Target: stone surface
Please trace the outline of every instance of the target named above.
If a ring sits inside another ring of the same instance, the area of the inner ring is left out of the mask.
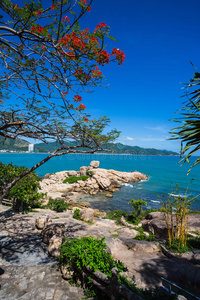
[[[83,290],[80,288],[70,286],[68,282],[62,278],[60,271],[57,266],[57,262],[48,256],[46,245],[42,243],[41,237],[35,229],[35,213],[26,215],[17,214],[8,209],[3,212],[1,209],[0,218],[0,284],[1,282],[0,297],[1,300],[14,300],[18,299],[23,300],[81,300],[84,295]],[[53,212],[51,216],[55,215]]]
[[[42,243],[40,232],[35,229],[35,217],[49,215],[52,219],[52,224],[48,226],[52,229],[53,225],[58,225],[58,234],[62,234],[71,239],[76,237],[89,236],[93,236],[97,238],[105,237],[108,248],[114,259],[122,261],[130,272],[124,274],[130,279],[134,276],[137,286],[141,288],[153,288],[161,284],[161,276],[184,288],[186,286],[191,288],[191,292],[200,297],[199,283],[200,281],[200,265],[195,265],[186,258],[174,257],[170,259],[164,256],[159,250],[156,243],[132,240],[132,237],[126,237],[127,231],[131,233],[132,229],[117,224],[112,220],[94,218],[94,224],[90,225],[72,218],[73,212],[56,213],[52,211],[38,209],[39,213],[35,214],[21,215],[10,212],[8,216],[1,216],[0,229],[0,253],[2,258],[1,267],[3,269],[1,278],[2,289],[0,292],[0,299],[4,300],[13,299],[43,299],[80,299],[77,288],[69,287],[67,282],[62,281],[60,272],[56,269],[55,262],[47,254],[47,246]],[[55,232],[53,229],[53,234],[46,235],[50,240]],[[193,250],[197,257],[199,253]]]
[[[90,208],[86,208],[88,209],[82,209],[79,213],[80,219],[84,221],[89,221],[93,223],[94,221],[94,210]]]
[[[99,191],[104,190],[114,192],[122,186],[122,182],[127,182],[145,180],[149,178],[146,175],[139,172],[123,172],[112,170],[108,170],[99,168],[99,161],[93,161],[90,163],[90,167],[80,167],[80,172],[72,171],[65,171],[59,172],[45,176],[40,184],[41,192],[46,193],[47,199],[52,198],[59,198],[68,193],[74,192],[79,193],[84,193],[92,195],[96,195]],[[64,179],[70,176],[78,176],[86,174],[87,170],[92,171],[92,175],[85,181],[79,181],[75,183],[71,184],[63,184]],[[75,195],[68,195],[73,202],[75,199]]]
[[[138,233],[139,232],[133,229],[126,228],[122,228],[122,229],[116,231],[117,235],[118,233],[120,237],[124,237],[135,238]]]
[[[46,225],[50,225],[52,223],[52,219],[48,216],[46,216],[42,217],[36,218],[35,223],[36,228],[42,230]]]
[[[49,244],[50,240],[53,236],[60,237],[62,237],[64,234],[65,228],[64,224],[60,223],[56,223],[58,224],[52,224],[44,228],[41,233],[42,239],[42,240],[45,244]]]
[[[91,161],[90,163],[90,167],[94,168],[98,168],[100,164],[100,162],[98,161]]]
[[[113,195],[108,193],[107,192],[106,197],[113,198]]]
[[[155,235],[159,238],[167,238],[168,236],[168,232],[164,215],[164,213],[160,212],[152,212],[147,215],[146,219],[141,222],[145,230],[150,232]],[[196,231],[200,232],[200,219],[199,214],[192,214],[190,215],[189,216],[189,223],[188,230],[191,231]],[[175,219],[175,213],[174,215],[174,221]],[[176,226],[175,220],[174,222],[175,226]]]
[[[63,238],[62,237],[58,237],[54,235],[54,237],[53,235],[49,242],[48,251],[49,255],[55,258],[58,258],[59,254],[60,256],[59,247],[61,246]]]

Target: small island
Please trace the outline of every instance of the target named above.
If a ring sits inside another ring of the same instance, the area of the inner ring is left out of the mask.
[[[100,162],[98,161],[91,161],[90,166],[86,167],[82,166],[79,171],[66,171],[58,172],[54,174],[46,174],[40,184],[41,192],[46,194],[46,199],[56,199],[60,198],[65,199],[68,203],[71,199],[73,201],[79,195],[84,193],[85,194],[95,195],[100,192],[104,191],[113,192],[117,191],[124,183],[133,182],[138,182],[142,180],[148,180],[148,176],[137,171],[131,172],[122,172],[114,170],[110,170],[99,168]]]

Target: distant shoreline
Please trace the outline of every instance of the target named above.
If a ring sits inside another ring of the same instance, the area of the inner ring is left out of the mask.
[[[165,155],[157,154],[153,155],[149,154],[140,154],[120,153],[100,153],[97,152],[93,153],[71,153],[65,154],[62,156],[67,155],[119,155],[136,156],[151,156],[172,157],[179,157],[179,155]],[[43,154],[50,155],[51,153],[50,151],[49,153],[43,152],[45,153],[41,152],[0,152],[0,154]]]

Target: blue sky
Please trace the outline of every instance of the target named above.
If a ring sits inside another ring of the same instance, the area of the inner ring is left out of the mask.
[[[125,62],[120,66],[111,62],[110,66],[99,67],[106,77],[105,86],[109,84],[109,88],[101,87],[95,88],[93,93],[82,93],[83,101],[92,117],[98,117],[104,114],[111,119],[110,128],[116,128],[122,132],[118,141],[128,145],[137,145],[141,147],[172,150],[179,152],[181,146],[180,142],[167,140],[170,136],[169,131],[177,125],[168,120],[175,117],[175,112],[182,107],[184,88],[183,83],[189,82],[195,70],[190,61],[198,68],[200,64],[200,41],[199,37],[200,27],[199,17],[200,13],[200,0],[194,0],[93,0],[91,12],[79,21],[83,28],[89,27],[93,31],[99,22],[104,22],[110,26],[112,36],[118,39],[118,44],[110,40],[106,41],[110,53],[113,47],[119,48],[125,52]],[[17,0],[15,2],[21,5],[23,1]]]
[[[200,27],[199,17],[200,11],[200,0],[122,0],[94,0],[91,11],[82,22],[83,26],[93,29],[99,22],[104,21],[110,26],[112,34],[119,42],[107,41],[108,49],[119,48],[125,52],[126,58],[122,66],[112,64],[101,68],[107,79],[105,85],[109,84],[109,88],[96,88],[92,94],[84,94],[83,100],[92,116],[107,115],[111,120],[111,126],[123,132],[118,140],[128,145],[137,145],[143,147],[180,151],[180,142],[165,140],[170,137],[169,131],[176,125],[168,119],[175,117],[174,111],[181,108],[183,99],[179,98],[184,94],[183,83],[187,83],[195,72],[190,61],[198,68],[200,64],[200,41],[199,37]]]

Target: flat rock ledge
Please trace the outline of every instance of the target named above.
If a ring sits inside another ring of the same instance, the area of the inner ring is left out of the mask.
[[[122,172],[114,170],[108,170],[99,168],[99,161],[91,161],[90,166],[82,166],[79,171],[66,171],[58,172],[54,174],[46,174],[40,184],[41,192],[47,194],[47,199],[52,198],[62,198],[68,201],[75,198],[75,196],[82,193],[87,194],[94,195],[102,191],[106,191],[113,192],[117,191],[124,183],[135,182],[148,179],[147,175],[141,173],[136,171],[132,172]],[[71,176],[83,176],[85,175],[89,175],[89,177],[86,181],[80,180],[72,184],[67,183],[63,183],[63,181]]]

